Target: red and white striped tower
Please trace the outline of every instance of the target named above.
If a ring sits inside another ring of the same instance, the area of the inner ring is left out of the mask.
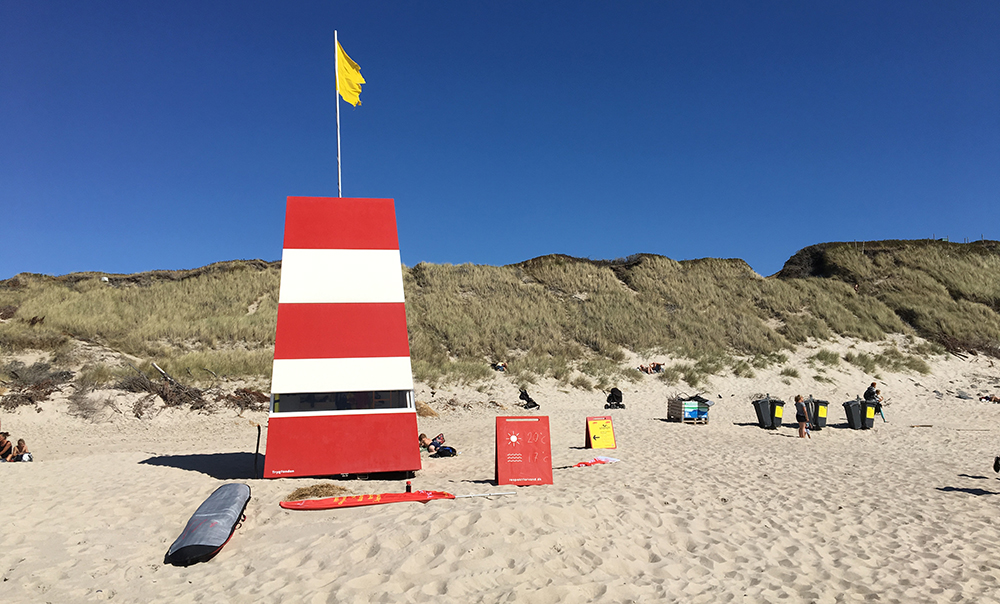
[[[371,199],[288,197],[287,204],[269,418],[264,477],[360,474],[421,469],[420,463],[400,257],[393,199]]]

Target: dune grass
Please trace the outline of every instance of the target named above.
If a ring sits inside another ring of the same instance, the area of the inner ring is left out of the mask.
[[[992,240],[959,245],[940,240],[866,242],[863,246],[845,243],[822,244],[804,249],[791,258],[778,277],[791,280],[816,275],[822,276],[825,281],[837,281],[857,287],[858,298],[870,305],[878,302],[918,334],[951,350],[983,352],[995,356],[1000,354],[1000,244]]]
[[[835,366],[839,364],[840,360],[840,356],[835,352],[826,349],[822,349],[809,358],[821,364],[829,366]]]
[[[140,358],[154,359],[169,372],[179,376],[197,371],[230,376],[269,375],[273,350],[279,274],[279,266],[258,261],[218,263],[190,271],[162,271],[125,276],[88,273],[63,276],[21,275],[0,283],[0,304],[17,308],[14,317],[0,327],[0,350],[9,354],[24,349],[55,350],[71,338],[95,342]],[[31,317],[44,317],[44,321],[31,327],[28,322]]]
[[[1000,255],[997,243],[869,242],[863,247],[840,243],[816,245],[796,253],[777,276],[763,278],[738,259],[708,259],[678,262],[661,256],[641,255],[606,262],[552,255],[506,266],[420,264],[402,268],[414,377],[431,384],[460,383],[473,384],[499,376],[489,365],[502,360],[509,364],[504,378],[524,386],[549,377],[568,387],[605,389],[643,376],[623,364],[629,351],[688,359],[670,366],[658,377],[666,383],[702,384],[707,377],[727,372],[747,378],[770,366],[787,364],[787,352],[799,344],[841,336],[879,343],[889,334],[903,334],[902,350],[884,344],[876,355],[852,352],[843,358],[822,349],[809,359],[812,366],[834,367],[842,361],[867,371],[927,371],[926,358],[949,349],[1000,354]],[[0,354],[30,349],[59,351],[72,338],[96,342],[147,361],[154,360],[171,374],[192,379],[214,376],[270,376],[280,270],[278,263],[235,260],[188,271],[158,271],[127,276],[84,273],[55,277],[23,274],[0,283]],[[913,344],[915,334],[931,343]],[[795,367],[781,373],[789,379]]]

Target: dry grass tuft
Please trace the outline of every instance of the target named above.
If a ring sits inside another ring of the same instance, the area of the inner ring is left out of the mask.
[[[302,487],[295,490],[286,497],[285,501],[293,501],[350,495],[353,492],[348,489],[332,483],[322,483],[307,487]]]
[[[19,361],[12,361],[0,370],[7,378],[7,382],[10,392],[0,397],[0,408],[10,412],[22,406],[35,405],[38,411],[37,404],[46,399],[53,393],[62,391],[61,387],[73,379],[73,372],[55,369],[47,362],[40,361],[28,366]]]
[[[167,407],[178,407],[186,404],[190,406],[191,410],[206,410],[211,405],[204,397],[203,391],[182,384],[161,369],[161,379],[156,381],[151,380],[147,375],[137,368],[131,367],[135,371],[135,375],[124,377],[115,384],[116,389],[132,392],[145,392],[158,396]],[[141,406],[137,401],[136,417],[140,417],[148,410],[148,406],[144,401]]]
[[[270,403],[270,396],[260,391],[247,388],[239,388],[230,394],[224,394],[216,396],[216,401],[238,410],[241,415],[246,410],[255,411],[264,411],[269,409]]]
[[[96,420],[106,409],[118,410],[110,397],[105,397],[98,399],[89,395],[89,391],[77,390],[68,397],[68,411],[71,416],[90,421]]]
[[[421,401],[416,401],[415,404],[416,412],[419,417],[439,417],[439,414],[432,408],[428,404]]]

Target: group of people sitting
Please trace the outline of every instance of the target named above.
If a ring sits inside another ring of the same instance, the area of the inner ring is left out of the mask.
[[[18,439],[16,446],[10,441],[8,432],[0,432],[0,462],[28,462],[32,461],[32,456],[27,447],[24,439]]]
[[[886,422],[882,407],[884,400],[879,389],[877,389],[877,383],[873,381],[863,395],[865,402],[874,403],[875,407],[875,412],[881,416],[884,422]]]
[[[638,368],[641,372],[649,374],[660,373],[664,370],[664,365],[661,363],[652,362],[648,365],[640,365]]]

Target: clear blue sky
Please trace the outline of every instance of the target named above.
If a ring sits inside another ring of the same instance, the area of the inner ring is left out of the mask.
[[[743,2],[170,2],[2,0],[0,9],[0,279],[22,272],[57,274],[87,270],[113,272],[192,268],[220,260],[281,257],[285,196],[336,196],[336,147],[332,30],[367,78],[358,109],[341,102],[344,196],[395,198],[403,262],[507,264],[550,253],[609,259],[646,251],[675,258],[740,257],[762,274],[772,274],[798,249],[818,242],[902,238],[1000,239],[1000,2]]]

